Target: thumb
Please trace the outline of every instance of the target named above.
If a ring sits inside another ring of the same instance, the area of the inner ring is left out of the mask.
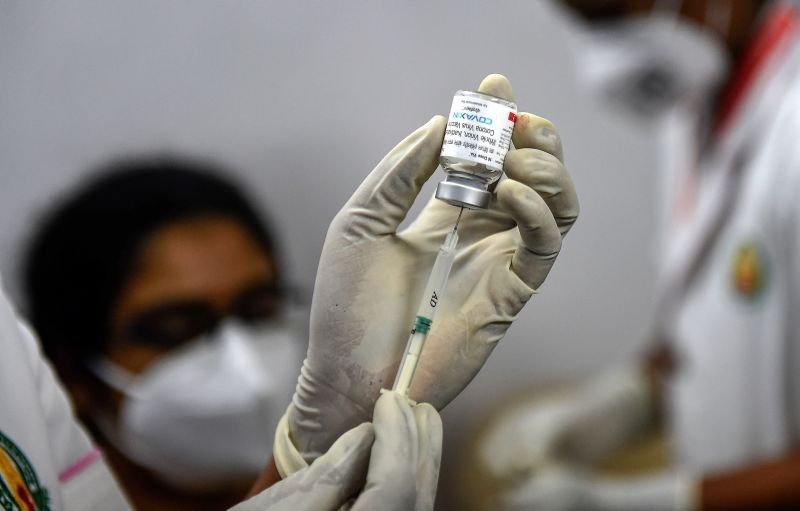
[[[333,224],[350,233],[357,239],[368,239],[395,233],[398,226],[403,220],[423,185],[437,168],[446,122],[443,116],[434,116],[430,121],[412,133],[391,150],[367,177],[336,217]]]

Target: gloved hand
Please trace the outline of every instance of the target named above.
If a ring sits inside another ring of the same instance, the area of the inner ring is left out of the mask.
[[[291,472],[279,454],[295,447],[307,462],[317,457],[344,431],[367,419],[380,389],[391,387],[413,322],[415,311],[438,249],[460,210],[433,198],[407,230],[396,232],[421,188],[437,167],[447,119],[436,116],[396,146],[375,168],[332,221],[323,248],[314,290],[308,352],[288,416],[288,434],[276,436],[276,464],[284,473]],[[460,392],[475,375],[532,294],[542,284],[560,250],[561,240],[578,216],[578,204],[573,184],[562,162],[561,142],[551,122],[533,115],[520,112],[513,134],[514,150],[509,151],[503,167],[508,178],[500,182],[488,210],[465,211],[461,221],[458,253],[446,292],[421,357],[410,395],[417,402],[428,402],[440,410]],[[514,96],[507,78],[492,74],[481,83],[480,91],[513,100]],[[294,446],[278,445],[280,438],[291,437]]]
[[[552,466],[538,474],[527,483],[504,496],[502,504],[497,507],[505,511],[691,511],[698,510],[698,486],[693,478],[684,474],[669,472],[657,475],[627,480],[601,480],[565,467]]]
[[[496,427],[486,435],[479,448],[482,462],[495,479],[511,481],[530,476],[535,471],[554,462],[589,463],[598,461],[645,431],[653,418],[652,392],[646,377],[637,366],[617,369],[586,382],[579,388],[527,408],[516,410],[500,420]]]
[[[442,442],[442,428],[440,416],[431,405],[422,404],[411,407],[407,399],[390,391],[380,397],[375,406],[373,424],[364,423],[341,436],[326,453],[307,466],[248,500],[234,507],[230,511],[293,511],[311,509],[318,511],[337,510],[352,498],[357,497],[351,509],[357,511],[380,509],[390,511],[432,511],[437,486]]]
[[[366,485],[353,506],[352,511],[370,511],[378,509],[412,511],[427,511],[433,509],[438,479],[442,446],[442,420],[431,405],[423,403],[410,407],[408,399],[394,392],[387,392],[380,397],[375,407],[374,420],[375,442],[372,448]]]

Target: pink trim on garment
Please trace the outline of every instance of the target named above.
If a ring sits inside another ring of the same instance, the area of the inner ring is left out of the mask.
[[[64,483],[71,479],[86,469],[90,465],[102,457],[101,450],[94,448],[72,465],[58,475],[59,482]]]

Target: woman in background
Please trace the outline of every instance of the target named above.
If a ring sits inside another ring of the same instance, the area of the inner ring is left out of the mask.
[[[285,320],[285,296],[273,238],[260,217],[237,188],[220,177],[226,171],[204,162],[161,157],[118,160],[99,170],[97,176],[49,212],[31,242],[25,263],[25,283],[31,321],[41,337],[43,349],[71,394],[79,416],[90,429],[137,509],[222,509],[239,502],[270,456],[273,430],[290,398],[305,346]]]

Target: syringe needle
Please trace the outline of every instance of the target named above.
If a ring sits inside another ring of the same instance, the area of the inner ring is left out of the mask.
[[[461,218],[464,211],[464,207],[462,206],[460,209],[458,216],[454,225],[453,230],[454,232],[457,231],[457,228],[459,224]]]

